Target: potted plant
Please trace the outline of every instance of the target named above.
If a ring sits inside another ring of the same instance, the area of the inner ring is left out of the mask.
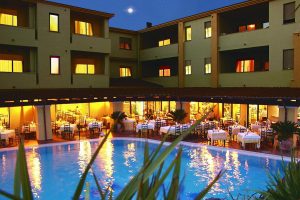
[[[118,132],[124,129],[124,125],[122,121],[127,117],[125,113],[125,112],[120,111],[116,111],[112,113],[110,117],[114,120],[114,123],[112,127],[112,131]]]
[[[182,123],[185,118],[187,117],[188,113],[184,112],[186,111],[182,109],[177,109],[174,111],[172,111],[168,114],[173,120],[174,121],[178,123]]]
[[[293,142],[292,140],[293,134],[297,132],[297,128],[296,123],[290,121],[287,121],[283,122],[277,122],[277,123],[272,125],[273,130],[278,134],[277,137],[277,138],[279,142],[279,146],[281,150],[287,151],[291,150]]]

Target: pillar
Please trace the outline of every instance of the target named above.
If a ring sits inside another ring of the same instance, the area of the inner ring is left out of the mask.
[[[246,125],[246,127],[248,126],[247,123],[248,120],[247,115],[247,104],[241,104],[240,107],[241,105],[240,110],[240,119],[239,123],[242,125]]]
[[[218,42],[219,38],[218,29],[218,15],[217,13],[213,13],[211,17],[212,34],[211,41],[211,87],[216,88],[218,87],[219,83],[219,55]]]
[[[292,87],[300,87],[300,78],[299,80],[300,74],[300,42],[300,33],[294,33],[293,37],[294,55],[294,67],[293,74],[294,72],[293,78]]]
[[[37,123],[36,138],[39,142],[40,141],[52,140],[52,135],[51,122],[50,105],[46,105],[44,106],[35,106],[36,121]]]
[[[288,121],[297,122],[298,108],[299,107],[286,107],[286,112],[288,113],[285,113],[285,108],[283,106],[279,106],[279,121],[285,121],[285,114],[287,114],[286,116],[286,120]]]
[[[112,110],[113,112],[118,111],[123,111],[123,102],[112,102]]]
[[[184,35],[185,33],[184,28],[184,24],[183,22],[179,22],[178,25],[178,86],[179,88],[183,88],[184,86],[184,79],[185,75],[184,70],[184,59],[185,61],[184,54]]]
[[[188,113],[187,117],[184,119],[184,123],[186,123],[190,121],[190,102],[182,102],[176,101],[176,109],[182,109],[187,113]]]

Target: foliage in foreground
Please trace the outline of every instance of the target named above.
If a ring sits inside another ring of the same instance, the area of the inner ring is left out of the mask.
[[[152,200],[157,199],[158,195],[163,196],[164,199],[168,200],[179,199],[181,181],[180,178],[180,167],[182,150],[180,147],[176,156],[168,166],[163,171],[164,161],[176,147],[182,139],[186,137],[201,121],[207,117],[208,113],[207,113],[198,121],[185,132],[184,132],[169,145],[164,148],[162,148],[167,137],[167,135],[164,137],[158,147],[150,154],[148,144],[147,142],[144,149],[144,164],[136,176],[132,178],[129,182],[116,198],[118,200],[126,200],[135,198],[141,200]],[[0,194],[10,199],[25,199],[31,200],[33,197],[28,174],[25,152],[23,143],[21,142],[17,155],[18,155],[16,166],[14,184],[14,194],[10,194],[4,191],[0,190]],[[73,196],[74,200],[80,199],[88,173],[92,173],[101,199],[112,199],[112,193],[110,187],[103,189],[92,169],[92,166],[100,151],[107,139],[110,133],[110,131],[103,139],[97,148],[81,177]],[[194,198],[197,200],[203,199],[206,194],[207,194],[214,184],[223,175],[224,171],[220,171],[212,182]],[[165,180],[170,175],[172,171],[171,182],[168,190],[165,187]],[[86,197],[88,200],[88,193]]]
[[[287,163],[282,162],[282,171],[284,172],[280,173],[279,171],[275,174],[271,174],[269,175],[269,179],[267,187],[265,191],[261,191],[259,192],[261,195],[260,199],[269,200],[299,200],[300,198],[300,165],[299,160],[295,158],[295,154],[293,151],[291,158],[291,162]]]

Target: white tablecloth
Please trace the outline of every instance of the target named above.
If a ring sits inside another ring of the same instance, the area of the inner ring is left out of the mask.
[[[260,148],[260,142],[261,138],[258,134],[251,132],[246,132],[242,133],[238,133],[237,137],[237,141],[242,143],[242,147],[245,148],[245,144],[248,143],[255,143],[258,149]]]
[[[75,124],[70,124],[70,129],[72,132],[73,133],[78,130],[77,127],[77,125]],[[64,130],[65,124],[64,124],[60,126],[60,131],[63,132]]]
[[[135,119],[133,119],[127,118],[129,119],[125,119],[123,120],[124,128],[125,131],[133,131],[134,129],[134,123],[136,122]]]
[[[226,137],[226,132],[224,130],[220,129],[221,130],[215,129],[213,130],[208,130],[207,139],[212,141],[211,142],[213,145],[213,141],[216,140],[226,140],[227,136]]]
[[[159,134],[171,134],[171,135],[175,133],[175,126],[163,126],[161,127],[159,132],[161,133]],[[180,125],[180,129],[182,133],[182,125]],[[187,128],[191,127],[189,126],[191,125],[187,125]]]
[[[93,124],[97,124],[96,127],[100,129],[101,129],[103,122],[99,121],[94,122],[96,121],[92,122],[91,121],[88,125],[88,128],[93,128]]]
[[[240,132],[242,132],[239,130],[243,129],[246,130],[246,127],[239,125],[231,125],[233,126],[229,126],[228,129],[228,131],[231,127],[232,129],[232,135],[236,135]]]
[[[10,137],[15,137],[15,130],[9,129],[5,129],[7,130],[1,130],[0,133],[1,139],[5,139],[6,141],[7,143]]]
[[[155,124],[153,123],[149,123],[147,124],[148,126],[148,130],[154,130],[155,128]],[[141,132],[142,126],[142,125],[140,122],[138,125],[137,123],[136,130],[137,134],[140,130]]]
[[[273,129],[271,128],[265,129],[267,128],[259,128],[257,132],[258,132],[258,133],[260,136],[262,131],[266,131],[268,133],[273,133]]]

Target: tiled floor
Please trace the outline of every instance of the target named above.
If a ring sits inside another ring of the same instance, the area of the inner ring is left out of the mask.
[[[254,145],[248,144],[247,143],[246,150],[250,151],[259,152],[278,155],[290,156],[290,152],[281,152],[280,150],[272,148],[272,144],[268,144],[262,143],[260,149],[256,149]],[[210,145],[208,141],[205,139],[193,136],[190,136],[186,138],[185,137],[184,141],[195,143],[207,144]],[[121,133],[111,133],[110,137],[142,137],[134,132],[123,132]],[[229,148],[238,149],[242,149],[241,145],[239,144],[235,141],[226,141],[225,146],[225,147]],[[71,141],[63,139],[59,136],[53,135],[53,140],[45,142],[46,143],[53,143]],[[35,146],[39,145],[37,141],[35,140],[25,140],[25,146]],[[163,138],[159,135],[155,134],[149,134],[148,137],[150,139],[160,140]],[[296,156],[300,158],[300,147],[299,144],[295,152]],[[214,145],[223,147],[224,146],[223,142],[215,142]],[[86,139],[84,131],[80,136],[80,140],[84,140]],[[79,136],[75,134],[75,138],[72,140],[79,140]],[[172,141],[172,139],[168,139],[167,141]]]

